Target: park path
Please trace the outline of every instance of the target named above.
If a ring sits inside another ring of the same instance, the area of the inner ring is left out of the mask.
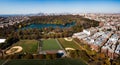
[[[60,47],[64,52],[64,56],[67,56],[67,52],[66,51],[61,45],[58,40],[59,39],[55,39],[58,44]]]
[[[38,53],[40,54],[44,54],[46,52],[42,51],[42,48],[43,44],[42,40],[37,40],[39,41],[38,44],[39,42],[38,47]]]
[[[88,53],[89,53],[88,50],[84,48],[79,43],[74,40],[73,40],[82,50],[86,51]],[[90,57],[90,59],[94,59],[91,56],[89,56]],[[88,54],[88,55],[90,55]],[[89,64],[87,63],[89,65]]]
[[[57,39],[55,39],[57,43],[60,47],[62,50],[63,48]]]
[[[9,59],[6,60],[1,64],[4,65],[9,61],[11,60]]]
[[[87,50],[83,48],[79,43],[74,40],[72,41],[74,42],[83,50]]]

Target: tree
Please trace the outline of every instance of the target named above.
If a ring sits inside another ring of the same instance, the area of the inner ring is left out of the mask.
[[[24,59],[33,59],[33,55],[28,53],[24,56]]]
[[[10,37],[5,41],[6,42],[1,45],[1,49],[6,49],[7,48],[18,41],[20,40],[18,38]]]

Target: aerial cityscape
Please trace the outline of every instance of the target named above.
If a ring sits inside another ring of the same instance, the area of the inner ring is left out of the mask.
[[[0,65],[120,65],[120,6],[120,1],[118,0],[1,0],[0,3],[0,56]]]

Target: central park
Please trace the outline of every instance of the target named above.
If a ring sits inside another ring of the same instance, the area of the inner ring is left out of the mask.
[[[95,27],[99,25],[99,22],[97,21],[88,19],[78,15],[58,15],[54,16],[29,16],[30,19],[22,22],[20,23],[16,23],[15,25],[11,25],[7,27],[1,28],[0,27],[1,35],[0,33],[0,38],[5,38],[6,40],[5,42],[0,44],[1,53],[0,58],[0,65],[58,65],[86,65],[90,64],[93,65],[97,63],[103,63],[98,59],[104,59],[105,64],[107,64],[108,60],[105,57],[105,55],[100,53],[98,54],[94,51],[90,50],[90,47],[82,42],[75,38],[72,38],[72,35],[77,32],[81,32],[84,28],[85,29],[92,27]],[[97,60],[99,61],[96,61]]]

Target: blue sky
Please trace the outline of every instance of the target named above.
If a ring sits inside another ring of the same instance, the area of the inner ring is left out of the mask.
[[[120,13],[120,0],[0,0],[0,14],[24,14],[37,13],[41,13],[39,12],[46,13],[62,13],[66,12],[71,13]]]

